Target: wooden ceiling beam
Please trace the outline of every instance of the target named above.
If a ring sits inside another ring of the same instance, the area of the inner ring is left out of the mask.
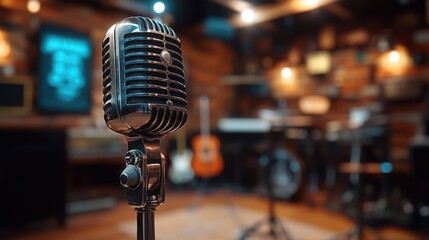
[[[344,20],[352,20],[353,18],[353,14],[347,9],[341,5],[337,3],[333,4],[331,4],[326,6],[325,9],[335,15]]]

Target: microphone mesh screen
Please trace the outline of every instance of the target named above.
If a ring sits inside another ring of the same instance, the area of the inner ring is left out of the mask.
[[[124,34],[124,61],[126,93],[126,100],[127,104],[140,104],[144,103],[165,104],[167,100],[171,100],[176,107],[186,107],[185,81],[180,47],[180,43],[174,39],[164,35],[152,32],[137,32]],[[164,48],[168,50],[172,57],[172,65],[166,66],[162,61],[160,55]]]

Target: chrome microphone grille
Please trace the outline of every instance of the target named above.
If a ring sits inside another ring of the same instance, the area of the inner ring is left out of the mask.
[[[124,34],[124,46],[125,82],[126,88],[127,104],[138,104],[145,103],[164,104],[169,100],[173,101],[174,106],[181,107],[186,107],[186,94],[185,83],[182,60],[179,42],[172,39],[169,41],[162,39],[162,35],[149,32],[139,32]],[[172,58],[172,62],[169,64],[164,62],[161,53],[166,49]]]
[[[106,34],[102,47],[103,79],[103,96],[106,124],[113,130],[126,135],[132,135],[137,134],[149,136],[159,136],[174,131],[184,125],[187,117],[186,106],[186,89],[183,63],[180,42],[173,30],[163,24],[145,17],[130,17],[112,26]]]
[[[112,83],[110,63],[110,38],[107,38],[103,41],[102,46],[102,68],[103,76],[102,74],[103,80],[103,104],[104,102],[103,110],[106,111],[110,111],[112,107],[111,99],[112,97]]]

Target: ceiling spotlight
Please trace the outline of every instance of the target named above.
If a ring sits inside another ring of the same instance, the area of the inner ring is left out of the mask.
[[[253,22],[254,20],[255,14],[254,16],[254,11],[251,9],[250,8],[243,10],[241,13],[241,17],[244,22],[249,23]]]
[[[159,1],[157,2],[153,5],[153,9],[156,13],[160,13],[159,14],[164,12],[165,10],[165,4],[163,2]]]
[[[39,0],[28,0],[27,3],[27,10],[32,13],[36,13],[39,12],[39,11],[41,7]]]

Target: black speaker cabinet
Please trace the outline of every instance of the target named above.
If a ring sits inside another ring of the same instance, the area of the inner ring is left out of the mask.
[[[21,227],[28,224],[56,218],[59,225],[64,225],[65,221],[65,174],[66,152],[66,135],[64,130],[0,130],[0,144],[1,148],[0,157],[0,189],[1,193],[0,202],[0,229]]]

